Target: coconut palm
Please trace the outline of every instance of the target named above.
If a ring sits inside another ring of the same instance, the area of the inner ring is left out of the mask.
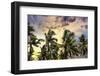
[[[68,59],[70,56],[70,58],[78,55],[79,51],[77,49],[76,44],[76,40],[73,38],[75,37],[74,33],[69,31],[70,30],[65,30],[64,33],[62,40],[63,39],[64,55],[64,58]]]
[[[58,59],[58,55],[59,45],[57,42],[52,42],[50,47],[51,49],[51,59]]]
[[[55,32],[49,29],[48,33],[45,33],[46,44],[42,47],[41,51],[42,57],[43,60],[56,59],[57,59],[57,49],[58,51],[57,43],[57,39],[53,37],[55,34]]]
[[[86,56],[87,54],[87,48],[88,44],[87,40],[83,34],[82,34],[80,38],[79,37],[80,45],[80,52],[82,56]]]
[[[64,54],[63,50],[60,50],[59,59],[64,59]]]
[[[48,46],[44,45],[43,46],[41,49],[41,53],[40,60],[47,60],[47,56],[46,58],[47,54],[47,47]]]
[[[29,38],[28,43],[30,46],[30,50],[28,54],[28,59],[29,61],[33,60],[32,55],[34,51],[33,47],[32,46],[32,45],[38,47],[40,47],[37,45],[42,43],[40,42],[45,40],[41,39],[39,39],[33,34],[34,30],[31,26],[28,26],[28,34]]]
[[[28,36],[32,35],[32,31],[33,33],[35,31],[32,26],[28,26]]]
[[[32,26],[28,26],[28,42],[30,49],[28,53],[28,60],[32,60],[31,56],[34,51],[32,47],[31,38],[33,36],[35,36],[31,33],[34,32],[34,28],[33,30]]]

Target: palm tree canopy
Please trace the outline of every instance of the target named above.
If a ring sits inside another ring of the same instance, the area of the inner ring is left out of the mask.
[[[33,32],[35,31],[32,26],[28,26],[28,35],[32,34],[30,33]]]

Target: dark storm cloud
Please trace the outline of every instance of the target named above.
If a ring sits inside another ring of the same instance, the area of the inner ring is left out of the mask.
[[[71,24],[69,23],[72,23],[76,21],[76,17],[72,16],[64,16],[63,19],[63,26],[67,26]]]
[[[64,21],[73,22],[76,20],[76,17],[72,16],[67,16],[63,17],[63,19]]]
[[[85,25],[85,28],[88,29],[88,25]]]
[[[52,16],[38,15],[28,15],[28,22],[32,27],[33,25],[33,27],[36,31],[34,32],[40,32],[38,31],[42,30],[40,31],[50,29],[65,28],[71,30],[77,34],[78,35],[80,35],[80,33],[84,33],[87,38],[88,21],[88,17],[84,17],[74,16],[54,16],[50,15]]]
[[[81,25],[81,28],[88,29],[88,25]]]
[[[83,22],[87,22],[88,21],[88,17],[83,17],[81,18]]]
[[[64,15],[63,20],[65,23],[66,21],[70,23],[73,22],[74,22],[78,19],[79,19],[83,22],[87,22],[88,21],[88,17],[83,17],[71,16],[65,16]]]

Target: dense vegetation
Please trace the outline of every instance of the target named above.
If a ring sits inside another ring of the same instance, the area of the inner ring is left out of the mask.
[[[48,33],[43,34],[45,35],[45,40],[43,39],[39,39],[32,33],[34,33],[34,29],[30,26],[28,26],[28,38],[29,36],[28,44],[30,48],[29,52],[28,53],[28,60],[31,61],[35,59],[32,57],[32,56],[34,52],[35,49],[31,46],[35,46],[41,48],[37,45],[40,44],[42,44],[40,43],[45,41],[45,44],[42,46],[41,51],[39,56],[38,54],[38,59],[36,60],[58,60],[63,59],[76,58],[80,58],[87,57],[87,52],[88,48],[87,50],[88,45],[87,40],[83,34],[80,36],[78,42],[75,38],[75,34],[72,32],[68,30],[64,30],[63,36],[62,39],[62,44],[57,43],[58,39],[54,38],[54,35],[56,35],[56,33],[50,29],[49,29]]]

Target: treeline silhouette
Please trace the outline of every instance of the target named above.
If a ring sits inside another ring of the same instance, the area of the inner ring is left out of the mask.
[[[58,39],[52,36],[56,35],[56,33],[50,29],[49,30],[48,32],[44,34],[45,36],[45,40],[43,39],[39,39],[33,34],[35,30],[30,26],[28,26],[28,37],[29,37],[28,41],[29,49],[30,47],[28,54],[28,61],[31,61],[35,59],[32,57],[32,56],[34,52],[35,49],[31,46],[34,46],[39,47],[41,50],[40,55],[39,55],[37,60],[59,60],[73,58],[82,58],[87,57],[88,49],[87,50],[88,44],[87,40],[83,34],[80,36],[78,42],[75,38],[75,34],[72,32],[68,30],[64,30],[63,36],[62,39],[62,44],[57,43]],[[45,41],[45,44],[40,48],[38,44],[42,44],[40,43],[43,42]]]

